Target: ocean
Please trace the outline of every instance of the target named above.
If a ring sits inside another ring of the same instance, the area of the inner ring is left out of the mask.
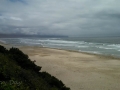
[[[0,41],[4,43],[9,44],[16,46],[39,46],[54,48],[60,49],[71,50],[90,53],[96,54],[109,55],[117,57],[120,57],[120,37],[101,37],[103,38],[99,37],[85,37],[87,38],[79,37],[68,37],[66,38],[0,38]]]

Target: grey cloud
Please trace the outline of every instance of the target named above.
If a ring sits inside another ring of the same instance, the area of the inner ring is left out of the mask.
[[[119,5],[120,1],[116,0],[105,0],[107,1],[101,0],[0,0],[0,33],[16,33],[35,34],[53,34],[72,35],[78,35],[78,36],[83,35],[87,35],[106,34],[104,35],[115,33],[113,34],[117,34],[120,33],[119,28],[120,30],[119,22],[120,24],[120,13],[119,9],[120,7]]]

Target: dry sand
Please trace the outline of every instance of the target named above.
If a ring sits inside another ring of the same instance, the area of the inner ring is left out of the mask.
[[[98,55],[83,53],[76,52],[72,51],[61,50],[55,49],[46,48],[34,47],[27,47],[23,46],[25,47],[19,47],[24,53],[28,54],[31,60],[36,60],[36,64],[40,66],[42,66],[42,71],[46,71],[50,73],[52,75],[56,77],[62,81],[67,86],[71,88],[71,90],[120,90],[120,59],[115,58],[106,56]]]
[[[60,50],[47,48],[31,47],[21,47],[20,49],[25,53],[29,55],[32,60],[36,60],[36,64],[40,66],[42,66],[42,71],[46,71],[55,76],[59,79],[62,80],[65,85],[71,88],[71,90],[120,90],[120,59],[115,58],[106,56],[98,55],[83,53],[76,52],[72,51]]]

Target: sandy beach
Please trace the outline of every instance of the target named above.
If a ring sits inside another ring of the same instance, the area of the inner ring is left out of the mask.
[[[30,59],[32,60],[36,60],[36,64],[43,67],[41,71],[45,71],[56,77],[62,81],[67,86],[71,88],[71,90],[120,90],[120,59],[112,57],[99,55],[83,53],[79,52],[62,50],[46,48],[38,47],[23,46],[25,47],[18,47],[26,54],[28,54]]]
[[[72,51],[60,50],[47,48],[31,47],[21,47],[20,49],[25,53],[29,55],[30,59],[35,60],[37,65],[42,66],[42,71],[46,71],[55,76],[59,79],[62,80],[64,84],[72,89],[70,90],[120,90],[120,59],[115,58],[107,56],[98,55],[83,53],[76,52]]]

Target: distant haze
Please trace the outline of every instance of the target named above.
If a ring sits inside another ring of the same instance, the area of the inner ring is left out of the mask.
[[[7,34],[18,34],[37,35],[58,35],[77,36],[119,36],[120,34],[120,0],[0,0],[0,33]]]

